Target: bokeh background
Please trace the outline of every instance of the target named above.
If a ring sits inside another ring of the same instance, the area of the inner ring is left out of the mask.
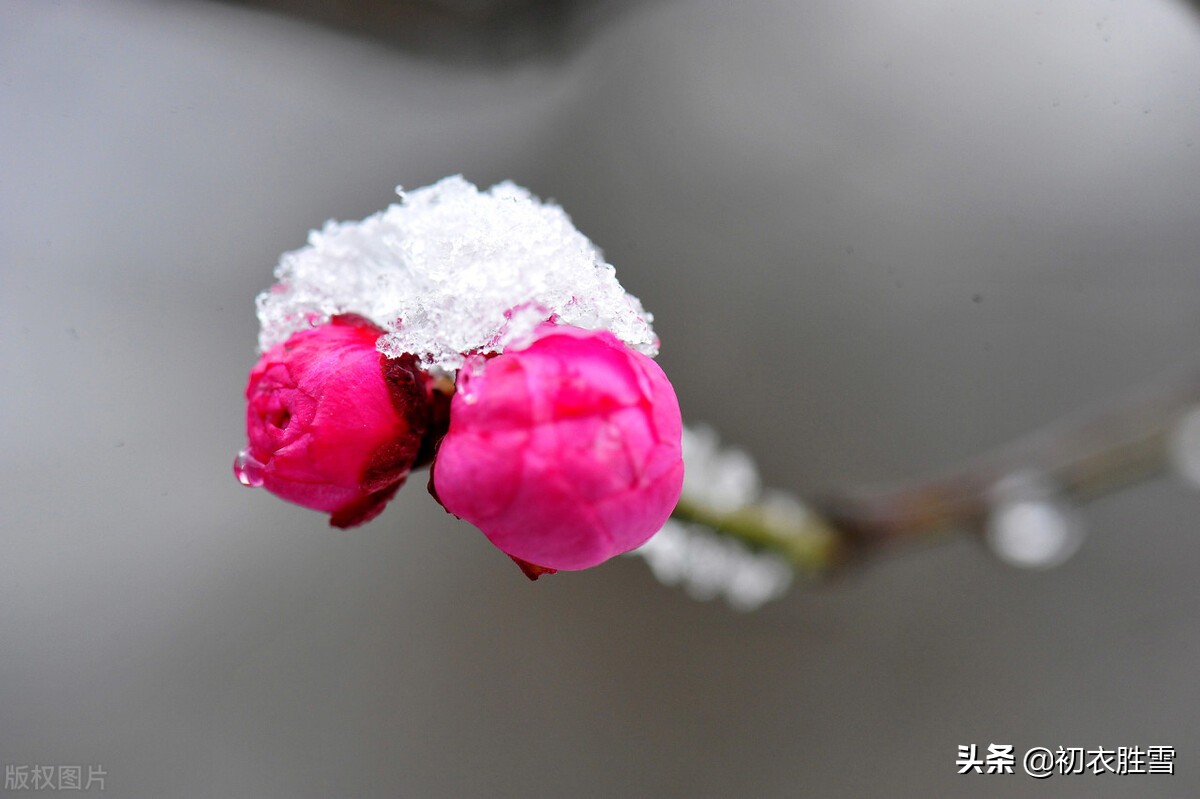
[[[804,492],[925,474],[1195,358],[1200,331],[1200,15],[1186,2],[793,0],[593,2],[177,3],[6,0],[0,7],[0,749],[3,764],[103,764],[107,795],[127,797],[393,797],[1194,796],[1200,794],[1199,495],[1168,479],[1088,506],[1089,541],[1071,563],[1045,574],[1011,571],[969,540],[903,552],[835,584],[805,588],[749,615],[660,586],[633,558],[531,584],[475,531],[445,514],[414,480],[377,522],[350,532],[235,482],[229,465],[243,441],[241,390],[255,351],[254,299],[279,256],[328,218],[358,219],[389,203],[396,183],[414,188],[458,171],[482,186],[508,177],[563,205],[652,312],[687,419],[708,422],[756,455],[767,483]],[[957,745],[1173,746],[1176,776],[956,776]]]

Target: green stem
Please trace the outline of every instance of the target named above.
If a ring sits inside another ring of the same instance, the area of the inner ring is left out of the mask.
[[[715,531],[735,538],[756,549],[773,551],[783,556],[800,571],[826,572],[840,560],[839,554],[841,547],[838,531],[817,514],[782,514],[761,503],[742,507],[732,512],[720,512],[685,498],[681,499],[671,516],[682,521],[701,524]]]

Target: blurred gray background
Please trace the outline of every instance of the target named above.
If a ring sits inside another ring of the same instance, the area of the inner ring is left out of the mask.
[[[969,540],[904,552],[835,584],[805,589],[750,615],[660,586],[636,559],[530,583],[474,530],[443,513],[416,478],[378,521],[351,532],[234,481],[229,464],[244,440],[242,388],[255,351],[254,294],[269,285],[275,260],[328,218],[358,219],[388,204],[396,183],[415,188],[457,171],[482,186],[508,177],[563,205],[652,312],[687,419],[707,421],[757,455],[767,482],[808,493],[935,470],[1194,358],[1200,337],[1200,16],[1185,2],[790,0],[403,4],[386,25],[365,13],[283,15],[286,4],[11,1],[0,4],[0,528],[0,763],[103,764],[108,795],[126,797],[393,797],[1194,796],[1200,794],[1197,494],[1167,480],[1089,506],[1090,538],[1074,561],[1048,574],[1010,571]],[[1016,746],[1175,746],[1176,776],[956,776],[957,744]]]

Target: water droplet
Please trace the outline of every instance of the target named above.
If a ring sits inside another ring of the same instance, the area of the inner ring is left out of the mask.
[[[1185,414],[1175,426],[1170,439],[1170,448],[1173,465],[1179,474],[1192,485],[1200,488],[1200,407],[1196,407]]]
[[[469,405],[474,404],[479,400],[479,394],[478,379],[483,375],[487,359],[477,355],[472,355],[467,358],[458,373],[455,383],[455,394],[459,400]]]
[[[1005,561],[1019,567],[1037,569],[1051,568],[1064,562],[1078,550],[1083,538],[1082,529],[1071,509],[1050,500],[1027,500],[1003,504],[994,510],[988,522],[987,538],[994,552]]]
[[[251,487],[260,487],[264,482],[262,473],[265,466],[251,455],[248,450],[242,450],[236,457],[233,466],[235,475],[241,484]]]
[[[1084,529],[1076,509],[1055,495],[1050,487],[1032,475],[1015,475],[998,483],[993,492],[994,504],[986,526],[986,540],[995,554],[1010,565],[1032,569],[1048,569],[1062,564],[1078,551],[1084,537]]]
[[[478,400],[478,393],[475,389],[474,382],[467,373],[461,373],[456,385],[456,395],[462,402],[468,405],[474,405]]]

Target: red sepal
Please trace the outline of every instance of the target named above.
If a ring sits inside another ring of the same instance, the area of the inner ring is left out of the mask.
[[[528,562],[516,557],[510,556],[510,557],[522,571],[529,580],[535,581],[541,576],[545,574],[553,574],[557,573],[557,569],[541,566]]]

